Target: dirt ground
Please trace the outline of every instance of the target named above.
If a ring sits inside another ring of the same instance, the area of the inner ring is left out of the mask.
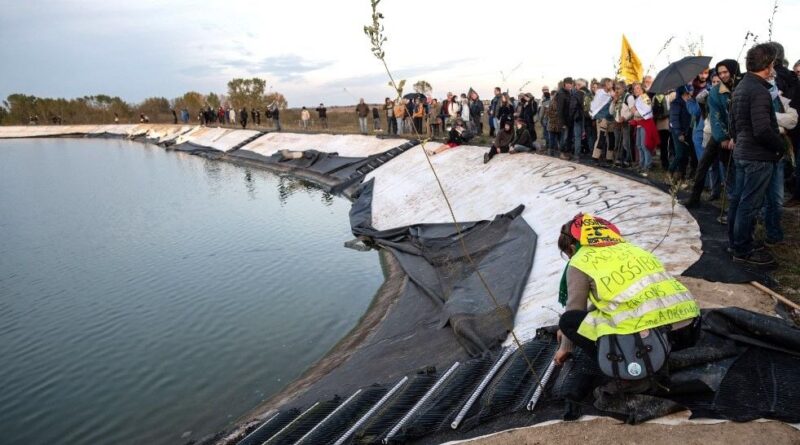
[[[532,427],[502,432],[492,436],[463,443],[471,445],[499,445],[512,444],[516,445],[581,444],[644,444],[653,445],[668,444],[697,445],[720,444],[732,445],[741,444],[760,444],[767,443],[771,445],[800,444],[800,431],[788,425],[778,422],[721,423],[708,425],[694,424],[667,425],[650,423],[634,426],[626,425],[611,419],[597,419],[583,422],[566,422],[537,427]]]

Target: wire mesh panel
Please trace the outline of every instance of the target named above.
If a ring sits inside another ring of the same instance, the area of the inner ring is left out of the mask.
[[[364,389],[349,403],[337,412],[323,424],[316,428],[312,433],[304,438],[302,443],[318,445],[334,443],[343,434],[371,408],[379,401],[388,390],[386,387],[374,385]]]

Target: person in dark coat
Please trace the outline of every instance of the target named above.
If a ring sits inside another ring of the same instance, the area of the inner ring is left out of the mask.
[[[566,77],[562,82],[562,87],[558,92],[556,100],[558,101],[557,106],[560,115],[562,126],[562,136],[561,153],[560,157],[563,159],[571,159],[570,155],[573,149],[573,127],[574,121],[573,114],[575,111],[575,104],[577,100],[574,96],[573,88],[574,82],[571,77]]]
[[[245,107],[243,107],[240,111],[240,122],[243,129],[246,128],[248,119],[248,113]]]
[[[668,169],[671,181],[680,183],[683,179],[682,174],[687,163],[692,149],[692,142],[691,115],[688,110],[687,102],[692,100],[692,89],[691,85],[683,85],[676,90],[676,98],[670,103],[669,122],[671,135],[674,142],[675,155]]]
[[[704,150],[697,169],[691,196],[684,204],[687,208],[696,207],[699,203],[709,168],[717,168],[717,161],[722,163],[725,174],[723,181],[726,185],[726,191],[729,196],[733,192],[734,184],[734,166],[730,160],[733,145],[728,127],[729,119],[728,109],[732,92],[735,86],[734,82],[739,76],[739,65],[734,59],[725,59],[716,64],[715,69],[721,82],[712,88],[707,100],[708,114],[708,123],[711,129],[711,137]]]
[[[490,151],[484,155],[484,164],[489,162],[497,153],[508,153],[514,141],[514,132],[512,128],[512,124],[510,119],[503,119],[501,122],[500,127],[496,132],[496,137],[494,142],[490,149]]]
[[[793,71],[784,66],[782,62],[785,56],[783,46],[777,42],[769,42],[776,51],[776,62],[774,67],[776,76],[775,81],[777,87],[782,93],[784,97],[790,99],[789,106],[800,113],[800,78],[798,78],[797,69]],[[800,163],[796,163],[794,171],[795,180],[792,192],[792,198],[784,205],[787,207],[796,207],[800,206]],[[800,125],[796,125],[793,129],[789,130],[788,134],[793,145],[796,150],[796,159],[800,152]]]
[[[737,86],[731,100],[729,131],[734,141],[734,156],[736,184],[728,212],[729,242],[734,261],[762,265],[774,263],[772,255],[763,249],[756,249],[753,240],[756,218],[763,206],[770,181],[784,154],[785,146],[780,134],[769,90],[771,86],[767,80],[773,70],[777,55],[775,48],[769,43],[755,45],[749,50],[746,57],[747,72]]]
[[[535,151],[534,142],[535,138],[531,134],[529,130],[528,125],[523,118],[518,118],[515,122],[515,137],[508,153],[530,152]]]

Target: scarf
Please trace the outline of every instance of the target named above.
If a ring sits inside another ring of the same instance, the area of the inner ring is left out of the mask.
[[[570,226],[570,234],[577,240],[576,249],[576,254],[583,246],[600,247],[612,246],[620,243],[627,242],[621,236],[618,228],[613,224],[601,218],[595,217],[589,214],[579,213],[574,218]],[[562,306],[566,306],[568,296],[567,273],[570,264],[568,262],[563,271],[559,288],[558,301]]]
[[[611,101],[611,95],[603,89],[598,89],[597,92],[590,105],[590,114],[592,118],[595,118],[602,108]]]

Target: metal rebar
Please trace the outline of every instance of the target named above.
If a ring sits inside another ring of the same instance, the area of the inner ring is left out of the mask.
[[[479,385],[474,391],[451,424],[451,429],[457,429],[459,425],[469,410],[499,369],[508,358],[517,349],[512,346],[507,348],[484,377]]]
[[[244,438],[241,441],[241,443],[245,443],[247,440],[255,435],[264,428],[271,422],[276,418],[277,418],[280,413],[281,412],[276,412],[276,413],[272,415],[272,416]]]
[[[296,445],[300,444],[319,428],[319,427],[325,423],[336,414],[362,392],[362,389],[359,389],[337,407],[333,411],[310,430],[299,439],[295,444]]]
[[[547,384],[554,370],[556,365],[555,361],[551,360],[549,365],[541,379],[531,399],[527,405],[527,410],[532,412],[535,407],[544,390],[544,388]]]
[[[262,445],[268,443],[274,439],[278,437],[290,427],[294,424],[305,415],[320,404],[317,402],[310,407],[299,415],[280,430],[268,439],[262,443]]]
[[[456,369],[460,364],[460,362],[455,362],[437,381],[419,400],[401,419],[390,431],[382,441],[384,445],[387,444],[391,438],[395,436],[397,433],[406,423],[427,401],[436,391],[449,377]]]
[[[353,435],[386,401],[409,379],[405,376],[391,389],[365,414],[346,432],[336,441],[334,445],[341,445]]]

